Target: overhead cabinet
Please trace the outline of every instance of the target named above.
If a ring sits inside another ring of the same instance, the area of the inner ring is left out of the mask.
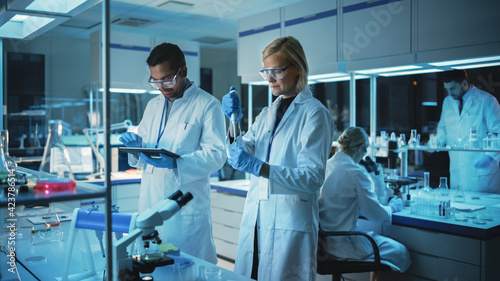
[[[259,81],[256,73],[261,67],[261,53],[264,47],[276,38],[290,35],[299,39],[304,47],[308,61],[311,75],[361,70],[477,57],[497,55],[500,48],[500,17],[496,14],[500,7],[500,1],[490,0],[469,1],[465,0],[390,0],[370,1],[350,0],[338,1],[316,0],[308,0],[239,20],[238,51],[238,73],[242,78],[243,83]]]
[[[238,26],[239,31],[238,38],[238,51],[237,55],[238,67],[238,73],[242,78],[242,82],[257,81],[263,80],[259,73],[262,68],[261,54],[264,48],[275,39],[281,36],[280,9],[275,9],[267,12],[248,17],[240,20]]]
[[[284,36],[292,36],[298,39],[301,43],[305,52],[309,67],[309,74],[311,75],[335,72],[338,70],[336,62],[338,61],[337,52],[337,1],[304,1],[293,5],[288,6],[284,8]]]
[[[410,0],[402,1],[372,1],[355,3],[358,1],[344,1],[342,28],[341,57],[343,61],[348,61],[371,58],[384,57],[395,55],[406,54],[411,53],[411,4]]]
[[[150,72],[146,61],[151,51],[155,46],[164,42],[172,43],[178,45],[184,53],[188,70],[188,78],[199,85],[200,71],[200,47],[198,42],[182,40],[173,40],[166,38],[155,37],[137,34],[115,32],[111,32],[110,37],[110,76],[111,88],[115,88],[145,90],[149,91],[154,90],[148,83]],[[97,82],[101,80],[102,74],[101,62],[102,56],[101,32],[97,31],[91,34],[90,42],[91,62],[91,82]]]

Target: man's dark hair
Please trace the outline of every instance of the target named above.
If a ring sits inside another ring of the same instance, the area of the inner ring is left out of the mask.
[[[462,83],[464,80],[468,82],[467,72],[464,70],[455,70],[451,71],[448,71],[443,73],[442,76],[442,80],[444,83],[448,83],[454,81],[458,83]]]
[[[186,65],[185,59],[184,55],[182,51],[177,45],[169,43],[163,43],[156,46],[151,52],[146,62],[147,62],[148,66],[154,66],[167,61],[170,62],[170,68],[173,70],[177,70],[182,67]]]

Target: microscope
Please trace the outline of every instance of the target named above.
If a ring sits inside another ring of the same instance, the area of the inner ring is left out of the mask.
[[[175,214],[193,198],[192,194],[188,191],[185,195],[180,191],[176,191],[166,199],[156,204],[156,205],[140,214],[132,216],[130,227],[135,229],[121,239],[114,245],[113,266],[113,271],[115,275],[113,280],[119,280],[118,276],[126,271],[129,276],[132,275],[138,277],[140,273],[146,274],[153,272],[156,267],[162,266],[174,263],[173,259],[163,255],[162,253],[146,253],[142,255],[134,256],[127,253],[127,247],[141,236],[143,246],[146,250],[150,248],[151,243],[159,245],[162,243],[158,232],[155,227],[160,226]]]
[[[406,199],[404,202],[405,205],[409,204],[410,198],[409,186],[418,182],[417,179],[406,176],[406,172],[407,158],[406,160],[407,154],[402,152],[403,158],[401,161],[402,163],[401,176],[397,175],[398,146],[397,141],[388,141],[388,162],[389,176],[385,180],[393,191],[394,195],[398,196],[403,193],[402,190],[405,186],[407,187],[406,192],[407,192]]]
[[[174,263],[173,259],[163,255],[163,253],[149,251],[151,243],[161,245],[161,240],[159,234],[155,227],[160,226],[174,215],[193,198],[192,194],[188,191],[185,195],[180,191],[176,191],[166,199],[159,202],[151,208],[139,214],[125,214],[117,212],[117,207],[112,209],[112,230],[115,234],[117,241],[113,243],[113,276],[112,280],[141,280],[138,275],[151,273],[158,267]],[[69,275],[69,269],[72,253],[79,230],[95,230],[98,240],[101,236],[103,231],[105,231],[105,213],[97,210],[96,205],[86,211],[76,207],[74,211],[70,227],[70,231],[67,250],[65,254],[62,281],[75,280],[79,280],[96,275],[94,263],[91,254],[86,255],[86,261],[89,266],[89,268],[82,272]],[[132,256],[133,249],[133,243],[137,238],[141,238],[142,247],[146,250],[142,254]],[[85,233],[82,243],[84,248],[87,253],[91,253],[90,243]],[[128,235],[122,235],[122,233],[128,233]]]

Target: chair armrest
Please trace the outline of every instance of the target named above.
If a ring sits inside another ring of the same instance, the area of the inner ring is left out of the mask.
[[[371,245],[373,250],[375,262],[376,264],[380,264],[380,256],[379,249],[374,239],[366,233],[358,231],[331,231],[329,232],[319,229],[319,237],[334,236],[362,236],[366,238],[367,238]]]

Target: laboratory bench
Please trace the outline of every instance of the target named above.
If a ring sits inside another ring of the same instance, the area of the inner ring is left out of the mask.
[[[101,249],[95,234],[94,230],[79,230],[85,232],[84,236],[75,236],[82,239],[75,239],[75,243],[72,247],[74,251],[67,262],[65,258],[70,247],[69,242],[69,235],[70,221],[62,222],[60,227],[63,233],[61,242],[53,238],[50,240],[44,240],[38,237],[33,240],[29,230],[32,226],[36,229],[45,228],[45,225],[38,226],[34,226],[24,218],[20,217],[18,221],[20,231],[17,232],[15,243],[17,261],[16,266],[19,271],[20,280],[26,281],[35,280],[60,280],[67,264],[69,275],[78,274],[87,272],[93,267],[95,270],[96,274],[81,280],[94,281],[103,280],[103,275],[106,264],[106,260],[101,253]],[[222,274],[219,278],[213,278],[208,280],[236,280],[246,281],[250,279],[205,261],[181,252],[169,256],[178,262],[181,275],[185,281],[195,280],[199,276],[200,266],[203,266],[206,270],[211,269],[219,270]],[[6,266],[8,257],[2,253],[0,257],[2,264],[0,272],[0,280],[18,280],[16,275],[8,271],[10,265]],[[156,268],[152,275],[155,280],[171,280],[166,277],[172,274],[172,266],[168,265]],[[84,239],[88,239],[90,246],[90,253],[87,252],[84,246]],[[27,226],[28,231],[22,229]]]
[[[470,212],[462,212],[456,211],[456,215],[461,216],[460,221],[451,216],[447,219],[436,217],[412,214],[411,207],[405,207],[399,212],[392,215],[392,224],[377,224],[369,222],[361,218],[359,222],[360,230],[369,231],[374,231],[397,240],[406,246],[410,252],[412,263],[409,269],[405,273],[393,272],[387,272],[389,280],[408,280],[412,281],[429,280],[473,280],[482,281],[497,280],[500,275],[500,194],[493,194],[466,192],[464,206],[468,206]],[[212,183],[212,214],[214,234],[214,238],[218,253],[230,259],[235,259],[238,235],[249,181],[239,180]],[[369,280],[368,274],[361,273],[345,275],[353,280]],[[318,276],[317,280],[331,280],[330,276]],[[410,190],[411,194],[418,192],[417,190]]]

